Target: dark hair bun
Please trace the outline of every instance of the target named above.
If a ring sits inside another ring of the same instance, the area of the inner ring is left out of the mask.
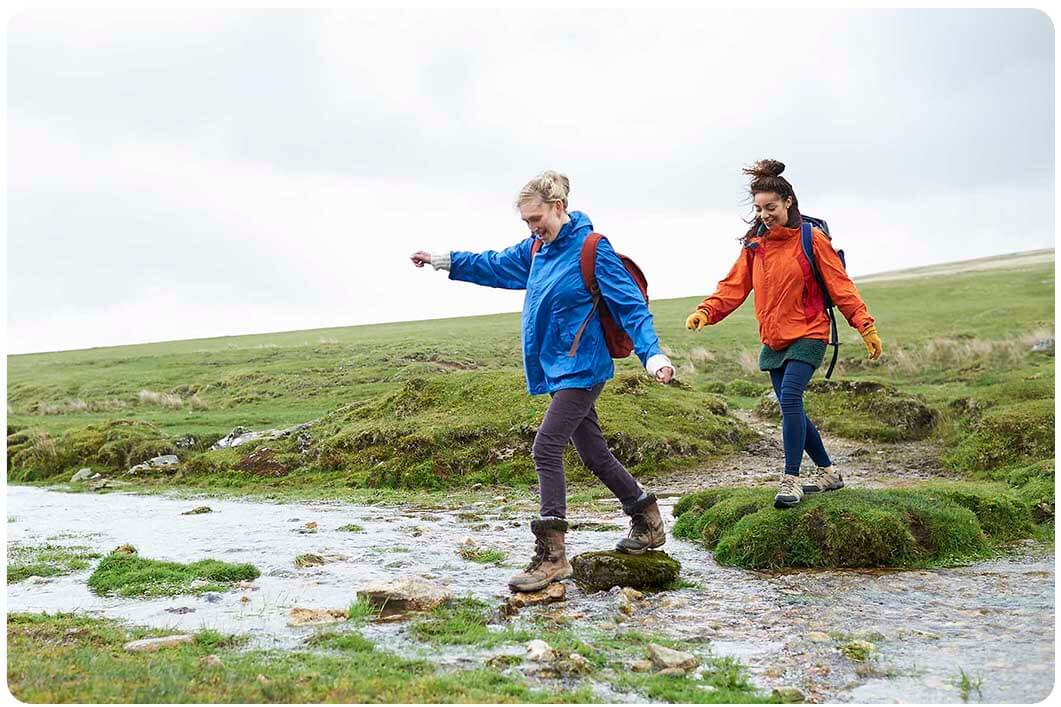
[[[762,159],[751,166],[743,169],[744,174],[757,178],[770,177],[776,177],[782,174],[785,168],[784,163],[771,159]]]

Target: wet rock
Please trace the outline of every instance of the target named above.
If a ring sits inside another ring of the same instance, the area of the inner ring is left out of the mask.
[[[48,584],[51,580],[44,577],[36,575],[31,575],[24,580],[24,584],[33,585]]]
[[[166,612],[175,614],[182,615],[195,612],[196,610],[195,608],[182,606],[180,607],[169,607],[165,609]]]
[[[289,626],[298,626],[341,622],[347,620],[348,616],[346,609],[317,609],[296,607],[289,610],[288,623]]]
[[[215,654],[211,654],[201,658],[199,662],[203,667],[223,667],[223,661]]]
[[[803,692],[794,687],[783,687],[772,690],[771,697],[785,703],[801,703],[805,701],[805,696]]]
[[[179,464],[179,458],[173,454],[167,454],[154,457],[144,462],[131,467],[127,473],[134,474],[151,470],[175,466]]]
[[[111,554],[128,555],[134,555],[138,554],[137,549],[133,546],[129,544],[124,544],[114,548],[111,552]]]
[[[527,644],[526,659],[535,662],[552,662],[557,656],[555,651],[544,641],[540,639],[534,639]]]
[[[183,515],[193,515],[209,513],[213,512],[209,506],[200,506],[187,511],[180,514]]]
[[[693,669],[700,663],[699,658],[691,654],[675,650],[654,643],[648,645],[648,655],[654,667],[658,670],[672,669],[676,668],[684,671]]]
[[[686,675],[687,671],[682,668],[675,667],[673,668],[665,668],[658,671],[657,675],[668,676],[676,676],[681,677]]]
[[[205,601],[209,603],[218,603],[222,601],[222,597],[221,594],[214,592],[206,592],[201,595],[201,598]]]
[[[90,488],[94,491],[100,491],[107,488],[112,487],[112,485],[110,481],[106,479],[102,479],[93,483]]]
[[[653,588],[665,586],[678,578],[680,570],[680,563],[662,551],[649,551],[639,555],[632,555],[615,551],[599,551],[580,554],[571,560],[574,577],[579,584],[590,589],[609,589],[614,586],[638,588]]]
[[[344,556],[332,554],[303,553],[297,556],[294,561],[295,567],[303,568],[321,565],[346,559]]]
[[[634,661],[628,665],[629,670],[633,672],[652,672],[655,666],[652,661],[643,659]]]
[[[377,581],[360,587],[356,593],[358,598],[379,609],[381,618],[416,611],[429,611],[451,598],[451,594],[444,587],[419,577],[405,577],[394,580]]]
[[[240,589],[249,590],[253,591],[258,589],[258,588],[253,581],[245,580],[239,580],[235,586]]]
[[[76,482],[88,480],[92,476],[92,472],[90,468],[82,468],[72,476],[70,482]]]
[[[186,634],[180,634],[162,637],[137,640],[126,643],[123,647],[127,652],[155,652],[165,648],[185,644],[193,643],[195,639],[194,636]]]
[[[867,660],[872,654],[876,650],[876,646],[871,642],[863,640],[852,640],[843,644],[838,648],[841,652],[850,659],[857,662]]]
[[[239,446],[248,442],[264,438],[271,439],[278,439],[309,428],[314,422],[306,422],[288,428],[267,430],[256,432],[242,426],[237,426],[226,436],[214,443],[209,449],[213,450]]]
[[[504,610],[505,614],[509,616],[514,615],[520,609],[531,606],[560,602],[564,601],[566,597],[566,586],[559,582],[554,582],[537,592],[518,592],[507,598]]]

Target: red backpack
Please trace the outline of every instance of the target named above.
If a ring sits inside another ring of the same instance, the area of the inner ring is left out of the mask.
[[[626,358],[633,350],[633,343],[630,337],[612,317],[605,306],[601,302],[601,296],[595,273],[595,262],[598,244],[604,236],[600,233],[592,232],[583,243],[580,255],[580,268],[584,284],[593,297],[593,306],[589,314],[579,327],[572,345],[568,353],[568,357],[574,357],[582,335],[597,308],[600,307],[600,317],[609,353],[614,358]],[[649,301],[647,290],[647,280],[639,266],[630,257],[617,253],[625,268],[639,289],[647,305]],[[532,244],[531,251],[532,260],[542,246],[542,241],[536,238]]]

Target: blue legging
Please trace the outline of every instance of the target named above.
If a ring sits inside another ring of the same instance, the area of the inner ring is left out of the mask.
[[[780,368],[770,370],[771,381],[780,404],[782,415],[783,442],[785,458],[785,473],[798,476],[804,450],[818,467],[828,467],[832,464],[816,428],[805,414],[803,399],[803,393],[813,374],[815,368],[807,363],[795,360],[788,360]]]

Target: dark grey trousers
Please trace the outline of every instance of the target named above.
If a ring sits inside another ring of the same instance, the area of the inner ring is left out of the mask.
[[[641,496],[642,489],[634,478],[609,450],[600,427],[594,404],[605,384],[601,383],[590,389],[564,389],[552,394],[552,400],[534,441],[532,452],[540,485],[541,517],[566,518],[566,479],[563,467],[563,453],[569,441],[573,443],[583,463],[626,506]]]

